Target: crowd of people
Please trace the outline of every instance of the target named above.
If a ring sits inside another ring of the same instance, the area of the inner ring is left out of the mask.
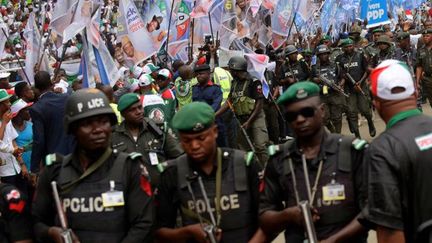
[[[432,166],[432,119],[421,112],[427,101],[432,105],[432,12],[425,8],[419,22],[402,16],[397,23],[368,28],[365,21],[356,20],[336,37],[318,30],[309,37],[296,32],[278,49],[256,43],[248,55],[239,55],[239,50],[225,53],[229,58],[224,63],[219,40],[210,40],[192,54],[188,61],[176,60],[164,62],[156,55],[144,60],[137,58],[132,42],[126,39],[117,40],[119,1],[102,1],[99,31],[119,72],[113,85],[103,84],[100,77],[94,77],[94,87],[90,87],[82,69],[84,37],[81,33],[57,48],[58,36],[50,30],[51,10],[57,1],[14,1],[1,1],[0,23],[8,32],[0,65],[0,242],[76,242],[256,242],[271,242],[283,232],[286,242],[367,242],[368,232],[375,229],[379,243],[432,242],[432,188],[428,179]],[[47,68],[36,62],[31,82],[23,66],[29,44],[24,31],[31,12],[37,13],[44,55],[49,58]],[[251,57],[270,60],[261,79],[251,67]],[[366,121],[372,141],[364,140],[359,128],[363,116]],[[380,116],[387,126],[383,132],[377,131],[373,114]],[[155,16],[147,28],[159,30],[161,20]],[[346,123],[350,134],[342,134]],[[11,62],[23,64],[12,67]]]

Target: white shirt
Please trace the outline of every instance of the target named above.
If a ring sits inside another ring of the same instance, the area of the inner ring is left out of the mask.
[[[12,153],[14,150],[13,145],[13,141],[19,136],[12,124],[10,121],[6,126],[3,140],[0,140],[0,177],[11,176],[19,174],[21,172],[21,168],[18,162]]]

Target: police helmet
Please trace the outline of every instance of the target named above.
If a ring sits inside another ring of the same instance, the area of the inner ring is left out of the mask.
[[[236,56],[229,59],[228,66],[230,70],[243,71],[247,71],[247,62],[245,58],[240,56]]]
[[[327,45],[320,45],[317,47],[316,54],[318,55],[326,53],[330,53],[331,52]]]
[[[354,25],[349,33],[349,34],[353,34],[357,33],[360,34],[362,30],[362,28],[360,26],[356,25]]]
[[[285,56],[287,56],[291,54],[296,53],[298,52],[297,48],[293,45],[288,45],[285,50]]]
[[[66,103],[64,121],[64,125],[67,133],[71,133],[71,125],[75,122],[79,120],[97,115],[101,115],[104,114],[109,115],[112,125],[117,124],[117,119],[108,99],[103,92],[97,89],[89,88],[91,89],[83,89],[79,90],[74,93],[67,99]]]

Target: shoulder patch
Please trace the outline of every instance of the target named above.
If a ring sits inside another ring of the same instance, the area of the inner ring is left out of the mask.
[[[276,154],[281,151],[280,146],[278,145],[270,145],[269,147],[268,145],[267,151],[269,156],[272,156]]]
[[[245,154],[245,158],[246,166],[249,166],[250,165],[252,161],[254,156],[254,152],[250,151]]]
[[[141,153],[133,152],[129,154],[128,157],[134,160],[134,159],[142,157],[142,154]]]
[[[361,150],[365,148],[367,144],[368,144],[366,140],[356,138],[356,139],[353,140],[352,145],[355,150]]]
[[[51,154],[46,155],[45,160],[45,165],[48,166],[49,166],[60,161],[61,161],[62,157],[59,155],[55,153]]]

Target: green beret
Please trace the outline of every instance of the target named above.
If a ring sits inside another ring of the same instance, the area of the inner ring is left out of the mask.
[[[340,44],[340,46],[344,47],[349,45],[353,45],[354,44],[352,39],[348,38],[347,39],[343,39]]]
[[[281,95],[277,101],[278,104],[286,104],[290,103],[309,98],[314,96],[318,96],[320,92],[320,87],[316,84],[312,82],[308,81],[302,81],[296,83],[292,85]]]
[[[121,112],[123,111],[140,100],[140,98],[138,94],[132,93],[128,93],[122,96],[121,97],[118,102],[118,108],[117,108],[119,112]]]
[[[331,37],[328,35],[324,35],[320,40],[319,44],[320,43],[321,44],[325,41],[331,41]]]
[[[301,53],[306,56],[312,56],[313,54],[311,50],[309,49],[304,49],[304,51],[303,49]]]
[[[399,32],[397,35],[397,40],[402,40],[406,39],[410,37],[410,34],[407,32]]]
[[[189,133],[196,133],[201,132],[207,129],[213,125],[215,120],[215,113],[211,106],[206,103],[202,102],[192,102],[182,107],[174,116],[172,120],[172,127],[180,132]]]
[[[380,28],[377,28],[373,30],[372,33],[384,33],[385,32],[384,29]]]
[[[432,34],[432,28],[428,28],[428,29],[423,30],[422,34]]]

